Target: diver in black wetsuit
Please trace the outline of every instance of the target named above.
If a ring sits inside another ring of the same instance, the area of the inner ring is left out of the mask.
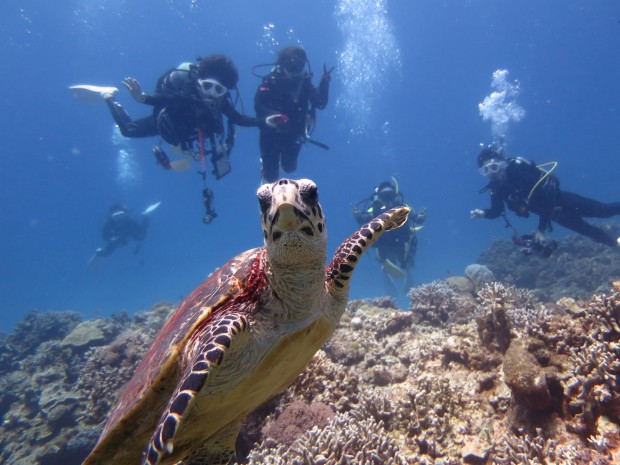
[[[127,208],[118,204],[116,204],[110,207],[109,216],[103,226],[102,231],[102,236],[105,242],[105,246],[97,249],[95,255],[101,257],[109,256],[116,249],[126,245],[129,241],[134,240],[140,242],[146,238],[149,224],[149,219],[147,214],[143,214],[140,222],[131,216]],[[136,248],[135,254],[140,249]]]
[[[414,266],[417,243],[417,233],[421,228],[426,219],[426,208],[420,208],[417,212],[411,209],[407,223],[401,227],[381,237],[373,246],[376,250],[378,260],[381,264],[386,293],[393,296],[398,296],[398,291],[394,280],[404,279],[404,292],[408,291],[413,285],[412,270]],[[356,221],[360,225],[370,222],[374,217],[394,207],[406,205],[403,195],[400,191],[396,179],[392,178],[379,184],[373,191],[370,197],[359,202],[353,206],[352,213]]]
[[[205,159],[208,155],[213,165],[213,173],[217,180],[230,172],[229,155],[234,145],[235,125],[250,127],[264,125],[265,121],[239,113],[236,109],[230,92],[237,89],[239,75],[235,64],[225,55],[211,55],[197,60],[197,64],[186,63],[163,74],[158,80],[155,91],[152,95],[144,93],[139,82],[130,77],[124,79],[123,83],[136,101],[153,107],[152,114],[134,121],[115,98],[118,89],[109,87],[83,86],[83,91],[100,92],[123,136],[133,138],[150,137],[159,135],[172,146],[173,152],[185,158],[185,162],[171,162],[168,156],[160,146],[154,147],[153,151],[158,163],[167,170],[187,165],[187,159],[201,161],[203,168],[199,173],[206,179],[206,168]],[[212,205],[214,194],[204,182],[203,201],[206,211],[203,221],[208,224],[217,216]]]
[[[278,179],[280,166],[287,174],[296,170],[298,156],[303,142],[312,142],[308,138],[308,128],[314,125],[315,109],[324,109],[328,102],[329,84],[331,77],[331,70],[324,69],[318,89],[311,82],[312,75],[309,70],[307,57],[303,48],[295,46],[285,48],[279,52],[277,63],[271,72],[263,77],[255,96],[255,109],[257,117],[267,122],[260,129],[260,145],[263,182],[273,182]],[[326,148],[325,144],[316,144]]]
[[[229,91],[235,90],[238,82],[238,72],[232,61],[223,55],[213,55],[199,59],[197,65],[186,63],[163,74],[158,80],[155,91],[152,95],[145,94],[136,80],[132,78],[126,78],[123,83],[137,102],[153,106],[153,113],[147,117],[133,121],[122,107],[114,98],[114,93],[104,93],[104,97],[121,132],[126,137],[147,137],[159,135],[172,146],[180,146],[184,150],[191,149],[191,145],[198,140],[198,130],[204,131],[204,137],[217,146],[225,143],[227,152],[231,150],[234,142],[234,124],[249,127],[259,125],[259,121],[255,118],[240,114],[235,108]],[[224,127],[223,115],[227,120],[227,128]]]
[[[489,183],[482,191],[490,191],[491,199],[491,207],[485,210],[475,209],[470,212],[472,218],[496,218],[505,212],[504,205],[519,216],[528,217],[530,212],[539,216],[538,227],[535,236],[535,241],[540,244],[545,243],[545,231],[552,231],[552,221],[566,228],[588,237],[597,242],[611,246],[620,246],[620,238],[614,238],[602,229],[584,221],[583,217],[608,218],[620,214],[620,202],[604,203],[569,192],[561,191],[559,179],[550,173],[537,166],[534,162],[519,157],[506,159],[496,148],[488,147],[480,152],[477,160],[480,173],[490,179]]]

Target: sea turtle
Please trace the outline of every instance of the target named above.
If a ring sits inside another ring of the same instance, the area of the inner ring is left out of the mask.
[[[243,417],[284,389],[295,379],[333,332],[346,306],[350,279],[361,255],[386,231],[400,227],[407,221],[408,207],[394,208],[378,216],[343,242],[337,250],[331,263],[325,268],[327,239],[324,214],[318,199],[317,185],[310,180],[282,179],[274,183],[263,185],[257,192],[261,213],[265,246],[247,251],[230,260],[196,289],[169,317],[112,410],[99,441],[82,465],[148,465],[181,463],[185,465],[218,465],[227,463],[234,454],[236,440]]]

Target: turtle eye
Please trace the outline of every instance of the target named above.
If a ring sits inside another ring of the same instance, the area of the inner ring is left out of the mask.
[[[271,206],[271,196],[269,191],[265,189],[262,189],[257,193],[260,209],[262,213],[265,213]]]
[[[312,183],[307,185],[301,190],[300,194],[302,199],[306,204],[311,205],[316,205],[318,202],[318,190],[316,184]]]

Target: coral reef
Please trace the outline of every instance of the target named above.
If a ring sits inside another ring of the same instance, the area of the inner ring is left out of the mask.
[[[269,448],[263,444],[259,445],[249,456],[249,465],[338,465],[342,464],[359,465],[371,464],[400,465],[405,465],[409,463],[399,451],[396,441],[385,431],[382,425],[369,418],[361,421],[346,414],[339,414],[324,428],[314,427],[289,447],[281,446]]]
[[[578,299],[588,299],[593,293],[608,290],[612,282],[620,278],[620,251],[598,243],[579,235],[570,235],[558,241],[558,247],[549,258],[543,258],[538,255],[524,255],[521,249],[509,240],[495,240],[488,249],[482,252],[477,261],[480,264],[485,265],[495,274],[495,280],[533,291],[535,295],[546,301],[556,301],[563,297],[570,297]],[[609,224],[605,226],[615,238],[620,235],[620,225]]]
[[[472,264],[467,266],[465,270],[465,275],[473,284],[476,291],[480,291],[484,286],[484,285],[492,282],[497,281],[494,274],[487,266],[478,264]]]
[[[371,464],[416,465],[609,464],[620,463],[620,282],[585,301],[564,297],[556,301],[545,301],[544,295],[496,281],[475,285],[468,277],[457,277],[420,286],[410,292],[411,310],[401,312],[390,298],[352,301],[334,335],[289,388],[249,416],[242,427],[237,463],[310,465]],[[164,304],[142,314],[82,322],[68,314],[49,315],[33,314],[13,334],[0,339],[0,414],[0,462],[12,465],[78,464],[97,439],[105,415],[171,308]],[[30,345],[23,343],[26,333]]]
[[[410,309],[417,317],[417,323],[425,323],[434,326],[440,326],[448,321],[458,308],[457,295],[455,291],[443,281],[434,281],[412,289],[407,293],[410,300]]]
[[[119,388],[131,375],[143,353],[172,308],[166,304],[161,304],[146,312],[139,313],[132,318],[125,314],[117,314],[107,319],[80,321],[80,314],[71,312],[31,313],[16,328],[14,333],[0,340],[0,360],[7,361],[0,366],[0,463],[8,465],[46,465],[56,463],[79,464],[88,453],[96,441],[109,409],[118,394]]]

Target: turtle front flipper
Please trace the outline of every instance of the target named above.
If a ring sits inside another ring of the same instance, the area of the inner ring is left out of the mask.
[[[237,337],[248,330],[249,326],[247,318],[240,314],[228,314],[221,317],[210,325],[208,332],[201,334],[195,343],[195,348],[190,350],[190,360],[188,364],[188,369],[183,375],[173,394],[145,451],[143,459],[143,465],[158,465],[165,454],[171,454],[173,450],[173,441],[181,423],[189,411],[196,396],[208,381],[213,369],[221,365],[224,359],[226,352]]]
[[[176,465],[225,465],[229,464],[236,451],[235,447],[237,438],[242,425],[240,421],[218,431],[214,437],[210,438],[206,444],[192,452],[190,455]]]
[[[359,258],[376,242],[383,233],[401,227],[406,223],[410,209],[404,206],[390,209],[370,221],[343,242],[336,251],[333,259],[326,271],[327,278],[326,283],[328,291],[335,299],[346,299],[348,294],[350,278],[358,263]]]

